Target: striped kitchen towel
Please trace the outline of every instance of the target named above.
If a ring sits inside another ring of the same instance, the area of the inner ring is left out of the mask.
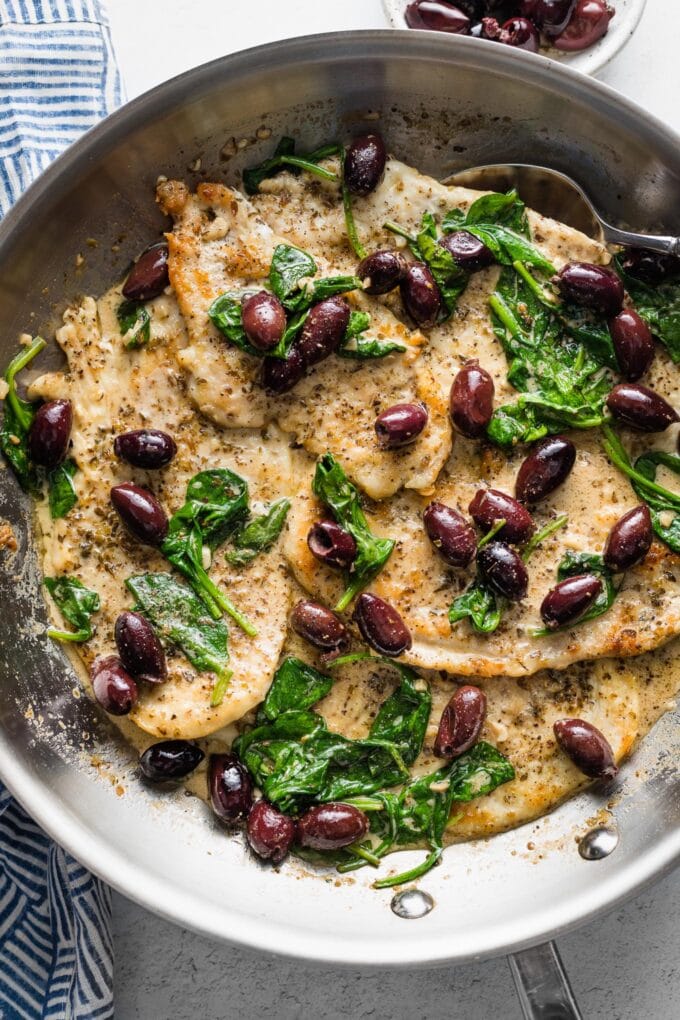
[[[113,53],[106,13],[99,0],[0,0],[0,214],[4,213],[26,187],[66,146],[120,104],[122,96],[120,77]]]
[[[113,1017],[110,889],[46,836],[0,783],[0,1020],[93,1020]],[[100,0],[0,0],[0,216],[33,180],[68,144],[121,103],[121,84],[112,49],[107,17]]]

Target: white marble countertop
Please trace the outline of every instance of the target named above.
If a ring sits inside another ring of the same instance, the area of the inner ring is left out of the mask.
[[[432,1020],[485,1020],[497,1016],[510,1020],[522,1018],[504,959],[440,971],[361,972],[306,966],[216,944],[154,916],[115,894],[114,911],[116,1020],[184,1020],[230,1018],[292,1020],[300,1017],[408,1020],[417,1015]],[[348,0],[332,5],[313,0],[113,0],[108,0],[116,49],[129,98],[186,69],[229,52],[296,35],[334,30],[386,27],[380,0]],[[677,917],[680,912],[680,872],[676,872],[620,909],[558,942],[585,1020],[675,1020],[680,1014]],[[600,75],[602,80],[622,91],[680,131],[680,65],[677,52],[680,24],[677,0],[648,0],[647,11],[631,42]]]

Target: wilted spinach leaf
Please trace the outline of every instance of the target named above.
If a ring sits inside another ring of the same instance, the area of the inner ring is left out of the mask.
[[[176,581],[171,575],[163,573],[150,573],[129,577],[125,583],[135,599],[134,609],[143,613],[165,641],[179,647],[193,666],[201,672],[213,672],[218,679],[214,689],[211,703],[214,707],[221,702],[232,674],[228,667],[228,634],[226,624],[221,620],[213,620],[206,612],[205,605],[189,587]]]
[[[257,293],[256,289],[251,288],[238,291],[231,291],[223,293],[212,303],[208,310],[209,317],[218,330],[236,346],[247,353],[257,357],[262,357],[264,352],[252,346],[248,340],[242,325],[241,313],[243,300],[248,296]]]
[[[449,621],[452,625],[464,619],[469,619],[471,625],[476,632],[485,634],[494,632],[500,624],[503,612],[507,605],[507,601],[495,592],[478,571],[476,578],[464,592],[454,600],[449,610]],[[526,563],[542,542],[566,524],[568,519],[566,515],[560,515],[534,534],[523,550],[522,557]],[[478,543],[478,549],[488,542],[500,530],[504,522],[500,522]]]
[[[283,498],[271,504],[264,514],[254,518],[240,528],[232,538],[233,549],[226,554],[227,561],[233,565],[244,565],[253,560],[260,552],[265,551],[272,546],[280,534],[291,506],[289,499]]]
[[[528,235],[528,224],[525,205],[514,189],[505,193],[493,192],[482,196],[473,203],[465,214],[461,209],[455,209],[446,214],[442,223],[442,227],[445,232],[452,232],[475,224],[502,224],[519,234]]]
[[[508,380],[521,394],[517,402],[496,409],[488,429],[489,438],[502,446],[530,442],[566,428],[592,428],[604,422],[604,403],[613,383],[603,358],[588,350],[584,344],[572,338],[560,317],[561,311],[557,306],[551,308],[537,291],[538,286],[527,282],[528,271],[520,272],[514,266],[503,269],[496,292],[490,298],[494,331],[503,347],[509,362]]]
[[[406,351],[406,346],[394,341],[384,341],[376,338],[372,339],[366,338],[363,335],[370,326],[370,317],[368,313],[352,310],[342,347],[338,349],[337,354],[341,357],[358,360],[381,358],[393,353]]]
[[[479,742],[467,752],[435,772],[411,780],[398,794],[384,793],[372,799],[382,804],[382,810],[371,810],[369,816],[372,831],[383,837],[380,846],[372,851],[380,858],[393,849],[424,842],[430,847],[430,852],[422,864],[407,872],[375,882],[374,888],[387,888],[414,880],[427,872],[436,864],[442,853],[444,836],[455,803],[466,803],[480,796],[489,794],[499,786],[514,779],[515,773],[513,766],[497,749],[485,742]]]
[[[664,466],[676,474],[680,475],[680,456],[660,451],[650,451],[640,456],[633,467],[618,435],[607,425],[603,430],[605,451],[614,465],[628,476],[635,492],[649,507],[653,528],[657,536],[673,551],[680,554],[680,494],[667,489],[656,482],[656,475],[659,466]],[[673,515],[668,524],[665,519],[671,514]]]
[[[16,376],[24,368],[45,348],[47,342],[38,336],[27,349],[19,352],[11,362],[3,376],[8,386],[8,391],[4,399],[4,410],[2,426],[0,432],[0,447],[23,489],[35,494],[39,488],[39,478],[28,452],[27,437],[40,402],[31,402],[19,397],[16,388]]]
[[[479,633],[490,633],[496,630],[500,623],[502,614],[503,601],[484,580],[478,575],[466,590],[452,602],[448,615],[451,625],[468,618],[475,631]]]
[[[62,576],[53,578],[45,576],[44,584],[65,620],[74,627],[74,631],[67,631],[52,627],[48,628],[47,635],[54,639],[66,642],[83,642],[92,638],[93,630],[90,617],[100,609],[100,599],[98,593],[87,588],[76,577]]]
[[[186,502],[170,519],[167,536],[160,549],[171,564],[185,576],[214,619],[219,619],[222,612],[228,613],[246,633],[253,637],[256,632],[253,626],[209,577],[203,565],[204,546],[213,552],[219,544],[235,531],[248,511],[248,486],[244,479],[227,469],[221,468],[200,472],[191,479],[187,488]]]
[[[422,747],[431,707],[431,697],[427,683],[406,666],[368,656],[349,656],[383,662],[397,669],[400,675],[400,684],[382,706],[365,740],[351,740],[329,731],[323,717],[307,710],[329,692],[332,680],[296,659],[287,659],[277,672],[258,719],[267,721],[242,735],[234,746],[265,795],[284,811],[302,811],[312,802],[326,802],[364,795],[402,783],[410,777],[406,766],[415,761]]]
[[[370,737],[391,742],[397,747],[403,761],[408,765],[413,765],[422,749],[431,711],[432,702],[430,689],[427,681],[408,667],[392,660],[383,659],[379,660],[397,670],[400,676],[400,683],[393,693],[388,697],[379,710],[370,728]]]
[[[560,582],[569,578],[585,574],[594,575],[600,578],[603,583],[602,591],[586,614],[580,618],[576,622],[562,628],[542,628],[535,632],[535,636],[547,636],[561,630],[568,630],[600,616],[609,610],[614,602],[618,593],[618,589],[613,582],[613,574],[605,564],[601,554],[585,553],[576,553],[569,551],[564,556],[558,567],[557,577]]]
[[[377,538],[370,530],[361,506],[358,490],[349,480],[341,466],[330,453],[326,453],[318,460],[312,486],[313,494],[330,509],[336,521],[354,537],[358,549],[357,556],[350,571],[346,572],[347,588],[336,608],[337,612],[344,610],[352,600],[382,569],[392,552],[395,544],[394,540]]]
[[[150,340],[150,315],[144,303],[132,300],[126,300],[118,305],[116,314],[123,339],[127,348],[137,348],[142,346]]]
[[[225,292],[214,301],[208,310],[209,317],[218,330],[237,347],[247,353],[258,358],[269,357],[286,358],[295,339],[301,330],[312,305],[329,297],[347,292],[361,287],[361,282],[356,276],[342,275],[310,281],[310,274],[316,272],[316,264],[310,255],[300,249],[280,244],[275,250],[270,269],[270,288],[283,303],[288,315],[286,328],[279,342],[273,349],[266,351],[254,347],[249,341],[242,324],[242,303],[248,297],[258,292],[259,288],[245,288],[241,290]],[[304,278],[309,284],[300,289],[298,285]]]
[[[52,519],[64,518],[77,503],[78,499],[73,479],[78,469],[74,459],[68,459],[50,472],[48,479],[49,501],[50,514]]]
[[[276,247],[273,254],[269,274],[269,282],[272,291],[287,309],[296,310],[301,302],[307,298],[306,290],[300,290],[299,285],[302,280],[309,280],[317,273],[317,265],[311,255],[303,250],[287,244],[281,244]]]
[[[272,722],[286,712],[307,710],[328,694],[334,682],[331,677],[321,673],[301,660],[289,656],[277,669],[262,707],[262,718]]]
[[[502,265],[511,265],[517,261],[534,266],[547,275],[553,275],[557,270],[529,240],[529,227],[524,204],[513,189],[504,194],[492,193],[482,196],[473,203],[466,214],[459,210],[454,210],[447,214],[442,223],[443,232],[449,233],[463,229],[477,237],[492,251],[497,262]]]
[[[638,312],[647,323],[654,334],[664,345],[675,364],[680,362],[680,274],[660,282],[653,286],[639,280],[623,271],[620,260],[617,260],[617,269]]]
[[[320,160],[342,153],[342,147],[335,142],[301,156],[295,156],[295,140],[289,137],[282,137],[277,145],[273,156],[254,167],[244,170],[243,175],[244,189],[249,196],[257,193],[263,181],[274,176],[283,170],[289,170],[293,173],[303,170],[328,180],[338,180],[337,174],[317,165]]]

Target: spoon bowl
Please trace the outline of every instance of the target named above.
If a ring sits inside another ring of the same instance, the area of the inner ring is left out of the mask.
[[[444,183],[484,190],[506,191],[514,188],[527,205],[546,216],[557,219],[603,243],[640,248],[680,257],[680,237],[649,235],[622,230],[608,223],[600,216],[582,187],[569,176],[549,168],[530,164],[489,164],[460,171],[446,178]]]

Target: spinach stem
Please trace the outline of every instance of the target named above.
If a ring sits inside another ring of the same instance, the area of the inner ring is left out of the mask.
[[[442,847],[435,847],[428,856],[421,864],[406,872],[377,881],[373,883],[373,888],[378,889],[390,888],[394,886],[408,883],[415,880],[430,871],[438,861],[442,853]]]
[[[24,432],[28,432],[32,422],[33,412],[27,410],[22,401],[18,398],[14,384],[16,375],[34,359],[46,346],[46,340],[37,336],[30,346],[20,353],[12,360],[5,373],[5,379],[9,387],[6,399],[11,406],[14,413]]]
[[[51,627],[46,632],[48,637],[64,642],[82,642],[87,640],[91,636],[86,630],[81,630],[72,632]]]
[[[525,265],[520,261],[515,261],[512,265],[514,270],[520,275],[534,295],[536,296],[541,303],[552,310],[555,310],[560,307],[560,303],[549,295],[534,277]]]
[[[377,856],[367,848],[362,846],[361,844],[355,843],[346,848],[349,852],[360,858],[373,867],[378,867],[381,861],[379,857]]]
[[[210,703],[210,707],[218,707],[222,702],[224,698],[229,682],[233,675],[233,670],[225,669],[219,674],[219,678],[213,688]]]
[[[385,805],[381,799],[368,796],[357,796],[355,797],[345,798],[343,802],[350,804],[365,812],[384,811]]]
[[[502,323],[514,338],[526,343],[526,337],[522,328],[509,307],[496,291],[489,298],[489,305]]]
[[[326,169],[309,160],[301,157],[291,156],[280,156],[277,161],[282,165],[290,165],[314,174],[324,179],[334,181],[338,181],[338,175],[334,172]],[[324,158],[322,155],[317,158]]]
[[[506,524],[506,519],[500,519],[495,521],[494,525],[491,528],[479,541],[477,547],[478,551],[485,547]]]
[[[522,553],[522,560],[526,563],[534,552],[542,542],[562,528],[568,522],[568,516],[563,514],[547,524],[544,528],[534,534],[526,546]]]
[[[173,561],[174,565],[185,575],[198,595],[202,598],[211,616],[216,620],[221,617],[221,610],[229,615],[248,636],[253,637],[257,635],[257,630],[244,614],[240,612],[232,602],[214,583],[204,569],[194,564],[189,565],[183,564],[181,560]]]
[[[417,245],[417,238],[411,235],[402,227],[398,224],[392,221],[386,221],[383,225],[384,228],[397,235],[402,237],[408,241],[410,245]]]
[[[667,489],[636,471],[631,465],[627,454],[620,439],[610,426],[605,424],[603,428],[604,439],[603,444],[606,453],[612,463],[631,479],[638,483],[641,488],[659,495],[676,505],[680,505],[680,496]]]
[[[348,587],[335,607],[335,612],[343,612],[358,593],[368,584],[370,579],[366,579],[363,583],[356,582]]]

